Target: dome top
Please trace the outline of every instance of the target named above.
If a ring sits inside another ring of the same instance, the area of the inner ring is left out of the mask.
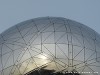
[[[80,72],[80,75],[83,71],[84,73],[84,75],[92,75],[97,74],[99,75],[100,73],[98,73],[100,69],[100,35],[92,29],[78,22],[68,19],[60,17],[41,17],[39,18],[31,19],[20,23],[12,27],[0,34],[0,75],[20,75],[27,74],[31,72],[38,70],[38,73],[41,73],[41,69],[49,70],[53,70],[53,73],[60,72],[64,73],[67,72],[72,72],[72,71],[76,72]],[[87,74],[85,72],[91,72]]]

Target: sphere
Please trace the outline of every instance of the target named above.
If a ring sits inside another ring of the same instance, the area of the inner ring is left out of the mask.
[[[100,75],[100,36],[97,32],[90,28],[78,22],[68,19],[60,17],[38,17],[40,18],[31,19],[20,23],[12,27],[0,34],[0,75],[27,75],[33,72],[37,72],[41,74],[36,74],[39,75],[45,75],[41,73],[41,70],[47,70],[53,73],[71,73],[77,73],[80,75]]]

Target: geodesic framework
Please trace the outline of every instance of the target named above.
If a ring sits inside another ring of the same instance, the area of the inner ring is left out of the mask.
[[[82,75],[99,75],[100,73],[96,73],[100,71],[100,35],[90,28],[84,25],[79,23],[65,18],[57,17],[40,17],[42,18],[37,18],[25,21],[18,24],[10,28],[4,32],[0,35],[0,75],[21,75],[26,74],[26,73],[36,69],[39,71],[40,68],[45,67],[45,69],[49,70],[53,70],[56,72],[72,72],[70,71],[80,72],[81,75],[83,71],[84,72],[90,72],[89,74],[85,73]]]

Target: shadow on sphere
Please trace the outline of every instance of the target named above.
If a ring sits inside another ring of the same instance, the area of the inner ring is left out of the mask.
[[[38,70],[34,70],[24,75],[80,75],[80,74],[72,72],[73,73],[67,73],[59,72],[55,72],[55,70],[50,70],[42,68]]]

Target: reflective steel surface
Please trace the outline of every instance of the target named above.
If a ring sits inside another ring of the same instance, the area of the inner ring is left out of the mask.
[[[10,28],[1,34],[0,35],[0,75],[23,75],[28,73],[35,69],[39,72],[42,67],[44,67],[43,69],[49,70],[53,70],[55,72],[63,72],[61,73],[70,72],[78,72],[82,75],[100,75],[100,35],[96,32],[90,28],[80,23],[76,22],[75,21],[60,17],[39,17],[41,18],[37,18],[25,21],[18,24]],[[84,72],[90,72],[88,73],[82,73]]]

